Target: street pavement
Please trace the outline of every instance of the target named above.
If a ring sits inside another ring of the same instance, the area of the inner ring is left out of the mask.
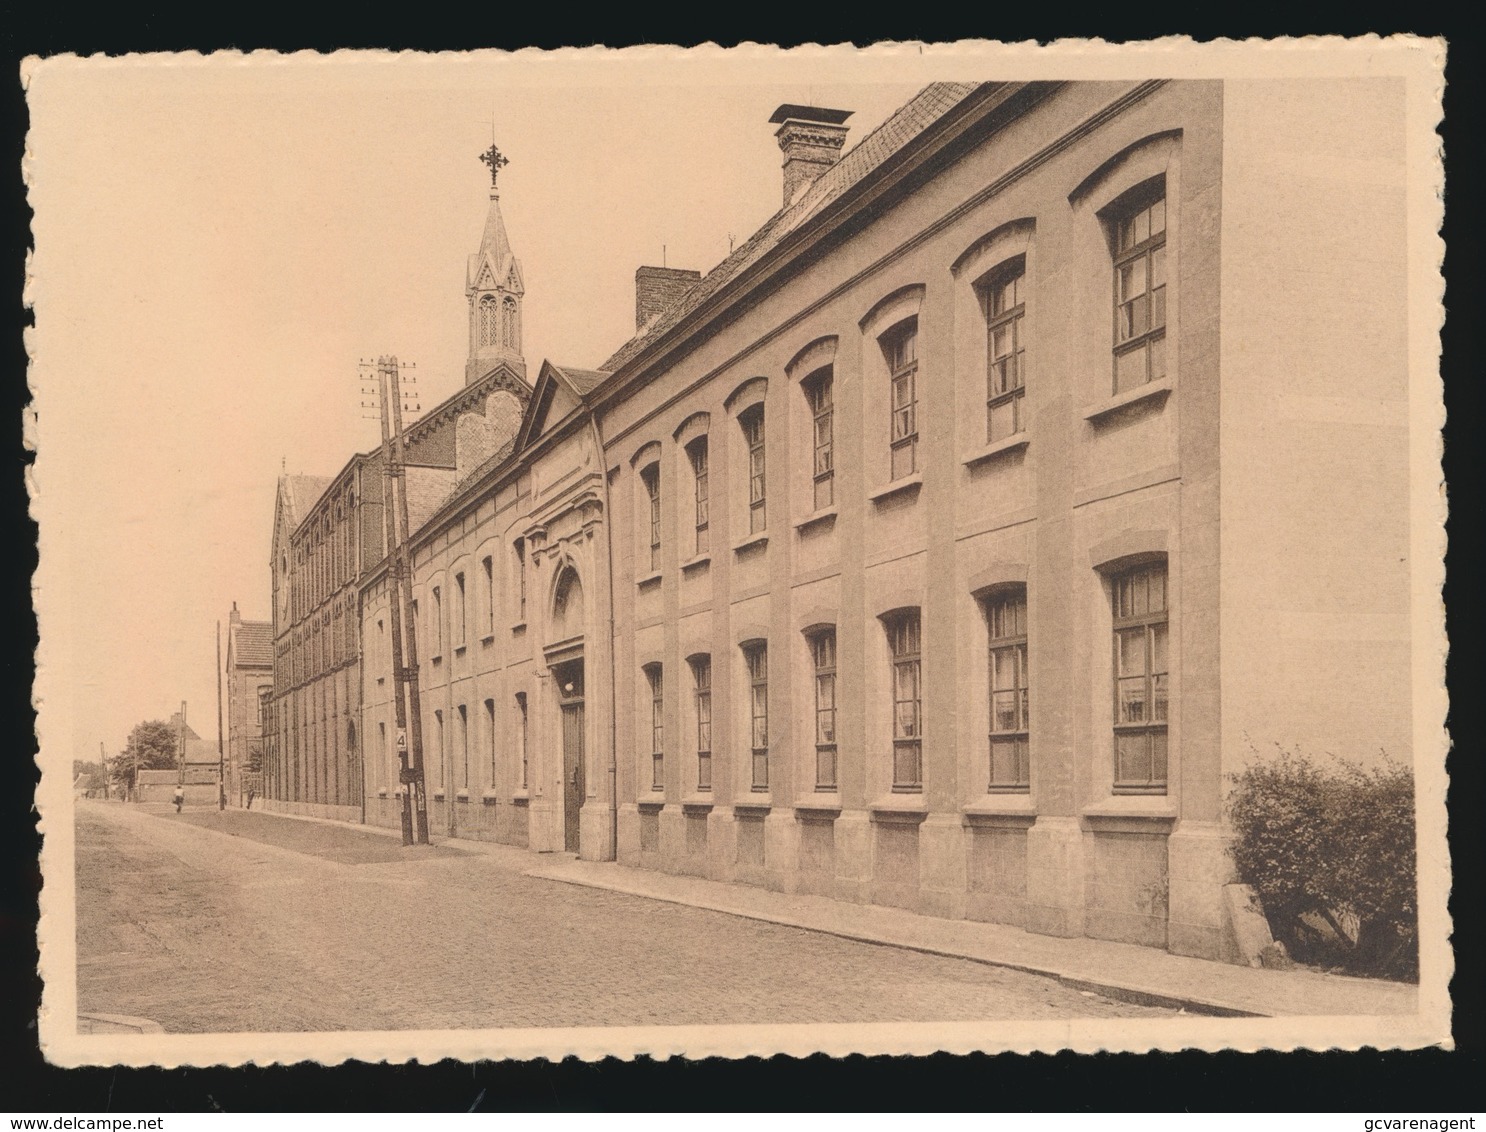
[[[79,1013],[153,1021],[169,1032],[245,1032],[780,1023],[1168,1018],[1175,1010],[1118,1001],[1041,976],[962,958],[870,943],[700,908],[526,875],[534,855],[498,846],[472,851],[446,845],[405,849],[382,834],[264,814],[78,802],[76,819],[78,987]]]

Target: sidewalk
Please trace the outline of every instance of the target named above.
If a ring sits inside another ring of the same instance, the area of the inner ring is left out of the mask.
[[[1039,935],[1003,925],[941,919],[876,905],[859,905],[816,896],[783,894],[758,888],[654,872],[619,865],[547,857],[526,869],[526,875],[698,907],[762,921],[939,955],[963,958],[1053,978],[1080,989],[1143,1005],[1178,1007],[1193,1013],[1224,1016],[1408,1015],[1418,1012],[1418,989],[1413,985],[1332,975],[1301,969],[1285,971],[1249,968],[1175,955],[1154,948],[1083,938],[1068,939]]]
[[[1326,974],[1304,969],[1285,971],[1250,968],[1176,955],[1153,948],[1092,939],[1043,936],[1005,925],[934,918],[892,908],[768,890],[605,863],[584,862],[565,855],[540,855],[497,843],[435,836],[436,846],[499,858],[501,865],[539,879],[613,891],[856,940],[980,962],[1053,978],[1072,987],[1143,1005],[1182,1008],[1194,1014],[1259,1017],[1412,1015],[1418,1011],[1418,988],[1410,984]],[[336,829],[391,842],[399,831],[318,818],[258,811],[252,816]]]

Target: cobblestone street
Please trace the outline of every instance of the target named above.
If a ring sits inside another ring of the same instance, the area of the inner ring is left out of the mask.
[[[562,1026],[1162,1017],[1172,1012],[1108,1000],[1041,977],[960,959],[940,957],[522,875],[535,859],[516,849],[470,852],[448,846],[405,850],[393,839],[353,829],[238,811],[141,812],[121,806],[79,802],[77,816],[78,1005],[81,1012],[148,1018],[172,1032],[364,1030]]]

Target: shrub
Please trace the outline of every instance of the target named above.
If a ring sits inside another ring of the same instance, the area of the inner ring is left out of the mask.
[[[1239,878],[1256,890],[1273,932],[1297,959],[1364,974],[1417,979],[1417,898],[1413,778],[1411,770],[1386,758],[1373,769],[1333,756],[1323,765],[1304,755],[1279,748],[1275,757],[1258,759],[1234,777],[1228,812],[1236,835],[1233,855]]]

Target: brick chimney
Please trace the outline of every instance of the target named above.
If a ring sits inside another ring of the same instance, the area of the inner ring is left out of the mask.
[[[788,208],[805,189],[838,161],[849,128],[843,123],[854,112],[819,107],[785,104],[778,108],[770,119],[770,124],[780,124],[775,136],[783,153],[783,205]]]
[[[241,619],[236,602],[234,601],[231,608],[229,620],[229,625],[237,625],[241,623]]]
[[[701,277],[701,271],[650,266],[642,266],[637,269],[635,278],[636,314],[636,332],[642,331],[659,315],[678,301]]]

